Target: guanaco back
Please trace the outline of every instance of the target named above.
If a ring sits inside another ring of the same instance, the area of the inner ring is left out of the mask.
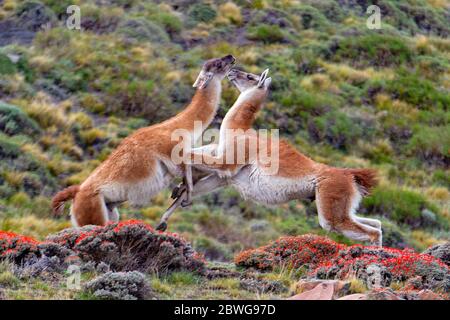
[[[204,129],[210,124],[216,114],[221,94],[221,81],[230,70],[235,61],[234,56],[228,55],[222,58],[212,59],[205,62],[198,77],[193,86],[197,89],[189,105],[181,112],[175,116],[159,124],[140,129],[123,140],[104,162],[98,166],[86,180],[80,185],[67,188],[55,195],[52,202],[54,213],[60,212],[65,202],[72,199],[71,216],[72,223],[76,226],[81,226],[90,224],[99,225],[104,225],[109,221],[117,221],[119,217],[117,205],[127,200],[132,206],[141,206],[147,204],[152,197],[168,186],[171,180],[175,177],[184,175],[184,165],[175,164],[171,159],[172,149],[177,142],[171,139],[172,131],[179,129],[188,130],[192,135],[192,142],[196,141],[202,133],[194,131],[194,122],[201,121]]]

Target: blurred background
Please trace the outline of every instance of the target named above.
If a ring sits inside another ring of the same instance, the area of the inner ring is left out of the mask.
[[[30,1],[2,0],[0,8],[0,230],[8,230],[42,239],[49,234],[70,226],[67,216],[56,218],[51,216],[50,199],[55,192],[69,185],[81,183],[92,171],[124,138],[138,128],[157,123],[176,114],[189,102],[194,92],[192,85],[205,59],[233,53],[242,69],[256,73],[270,67],[273,80],[270,96],[256,123],[256,128],[276,128],[301,151],[315,160],[335,166],[377,168],[382,181],[370,197],[365,198],[358,213],[382,219],[385,245],[398,248],[410,247],[421,250],[450,238],[450,177],[449,173],[450,157],[450,0],[367,1],[345,0],[165,1],[111,0],[100,1],[54,0]],[[180,233],[210,260],[230,261],[236,252],[263,244],[282,235],[297,235],[306,233],[327,234],[319,226],[314,202],[293,202],[275,207],[265,207],[242,199],[235,190],[228,188],[196,200],[193,206],[175,213],[168,230]],[[121,219],[141,219],[154,225],[170,203],[168,189],[142,209],[121,207]],[[221,107],[213,126],[218,127],[224,115],[239,94],[225,79]],[[381,10],[381,30],[370,30],[367,26],[367,6],[377,4]],[[68,5],[80,5],[81,31],[66,27]],[[344,243],[350,241],[330,232],[329,237]]]

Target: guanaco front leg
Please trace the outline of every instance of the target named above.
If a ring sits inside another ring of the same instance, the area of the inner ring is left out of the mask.
[[[192,193],[193,187],[192,170],[192,166],[189,164],[185,164],[185,172],[184,183],[186,187],[186,198],[180,202],[182,207],[186,207],[192,204]]]
[[[212,174],[201,179],[196,183],[194,185],[192,191],[192,197],[200,196],[206,194],[226,185],[228,183],[226,179],[221,178],[214,174]],[[185,189],[181,194],[172,204],[166,211],[163,215],[156,229],[158,230],[165,231],[167,228],[167,224],[168,220],[178,207],[182,206],[182,202],[187,194]]]

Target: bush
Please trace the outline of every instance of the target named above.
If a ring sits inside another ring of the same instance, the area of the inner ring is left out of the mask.
[[[147,41],[155,43],[166,43],[170,40],[168,36],[164,29],[150,21],[140,18],[136,18],[134,19],[129,19],[119,24],[117,31],[120,34],[124,36],[128,39],[133,39],[139,41]]]
[[[196,22],[204,22],[206,23],[211,21],[215,19],[217,15],[216,11],[209,5],[207,4],[199,3],[192,5],[189,9],[188,14],[191,19]]]
[[[394,79],[386,82],[386,90],[394,97],[409,103],[421,109],[430,110],[434,108],[439,108],[444,109],[450,105],[450,95],[437,89],[434,84],[430,81],[422,78],[416,74],[402,72]]]
[[[40,129],[36,122],[28,117],[22,110],[15,106],[2,102],[0,102],[0,130],[6,134],[10,135],[23,134],[30,135],[34,135],[40,132]]]
[[[315,142],[320,142],[325,141],[335,148],[340,149],[347,150],[362,136],[363,132],[362,127],[356,123],[345,114],[340,112],[333,112],[327,114],[324,116],[311,119],[308,124],[308,132],[311,139]]]
[[[422,288],[428,288],[450,292],[450,268],[440,260],[428,254],[419,254],[409,249],[402,250],[387,248],[366,247],[359,245],[348,246],[334,242],[327,238],[313,235],[304,235],[295,237],[283,237],[262,247],[241,252],[235,258],[235,265],[242,267],[263,270],[273,270],[280,267],[286,266],[297,270],[305,268],[309,276],[321,279],[346,279],[351,276],[355,276],[367,283],[372,280],[370,276],[375,268],[380,271],[380,285],[389,286],[392,280],[401,282],[419,276]]]
[[[432,165],[439,165],[445,167],[450,166],[450,157],[449,153],[450,147],[450,130],[449,126],[432,127],[420,126],[410,140],[406,148],[411,153],[418,157],[422,161],[424,161]]]
[[[244,251],[238,254],[235,258],[235,265],[248,268],[250,267],[262,270],[274,270],[274,268],[286,266],[292,268],[297,269],[304,266],[315,265],[323,262],[338,254],[342,246],[328,239],[314,235],[304,235],[295,237],[282,237],[261,248]]]
[[[136,271],[130,272],[108,272],[88,282],[85,286],[85,291],[89,292],[95,297],[99,299],[110,300],[139,300],[152,297],[152,292],[146,279],[144,274]]]
[[[384,216],[395,221],[409,225],[413,228],[422,227],[439,226],[438,221],[430,221],[424,217],[423,212],[425,210],[430,210],[436,214],[439,210],[427,201],[425,197],[420,194],[413,191],[383,186],[375,188],[370,196],[363,199],[363,212],[366,212],[370,214]]]
[[[364,66],[369,66],[374,65],[380,67],[395,66],[412,62],[413,54],[411,49],[406,45],[402,39],[397,36],[384,35],[380,34],[369,34],[371,35],[349,36],[343,39],[337,40],[332,44],[335,57],[339,59],[348,59],[354,61],[358,64]]]
[[[131,220],[122,222],[110,224],[104,227],[98,227],[88,226],[76,229],[67,229],[55,235],[49,236],[47,240],[61,245],[75,251],[83,261],[92,261],[96,264],[102,262],[109,264],[112,271],[128,271],[135,270],[149,272],[167,273],[172,271],[183,270],[201,272],[204,266],[204,262],[192,248],[191,245],[175,234],[154,231],[152,227],[140,221]]]
[[[264,25],[264,24],[259,26],[250,28],[248,29],[247,36],[249,39],[254,40],[261,41],[265,43],[270,43],[283,42],[285,39],[282,29],[278,26],[274,25]]]

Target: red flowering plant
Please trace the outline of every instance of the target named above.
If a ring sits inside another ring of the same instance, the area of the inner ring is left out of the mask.
[[[134,270],[163,273],[176,270],[185,270],[203,272],[205,267],[205,262],[202,256],[193,250],[190,244],[174,233],[156,231],[149,225],[139,220],[132,220],[114,223],[103,226],[87,226],[80,228],[69,228],[49,237],[43,242],[9,232],[0,231],[0,260],[8,259],[20,266],[27,268],[28,273],[37,274],[44,269],[56,271],[64,270],[72,261],[97,265],[101,263],[106,264],[113,271],[130,271]]]
[[[175,233],[155,231],[150,225],[138,220],[130,220],[116,223],[110,223],[104,227],[94,226],[88,226],[80,228],[67,229],[55,235],[49,236],[47,240],[64,246],[74,251],[84,261],[102,262],[108,264],[113,271],[125,271],[136,270],[162,273],[174,270],[185,270],[202,272],[204,268],[204,260],[192,249],[191,245]]]
[[[40,255],[38,248],[38,241],[32,238],[20,235],[10,232],[0,231],[0,259],[6,259],[11,260],[17,264],[21,264],[30,259]]]
[[[302,266],[315,265],[326,261],[331,257],[337,255],[339,251],[343,246],[323,237],[308,234],[306,235],[298,236],[282,237],[263,247],[257,249],[253,249],[242,252],[235,257],[235,261],[236,265],[246,267],[253,267],[262,270],[269,270],[274,268],[275,266],[288,265],[294,268],[298,268]]]
[[[439,289],[446,292],[450,292],[450,269],[445,263],[430,255],[417,253],[410,249],[401,250],[390,248],[367,247],[359,245],[349,246],[339,244],[327,238],[313,235],[304,235],[295,237],[283,237],[263,247],[242,252],[235,257],[236,266],[251,267],[262,270],[272,270],[275,266],[288,265],[294,268],[306,267],[309,271],[309,276],[324,279],[344,279],[350,276],[355,276],[366,281],[370,278],[371,268],[368,266],[375,265],[379,273],[381,285],[388,286],[392,280],[403,281],[419,276],[422,282],[421,288]]]

